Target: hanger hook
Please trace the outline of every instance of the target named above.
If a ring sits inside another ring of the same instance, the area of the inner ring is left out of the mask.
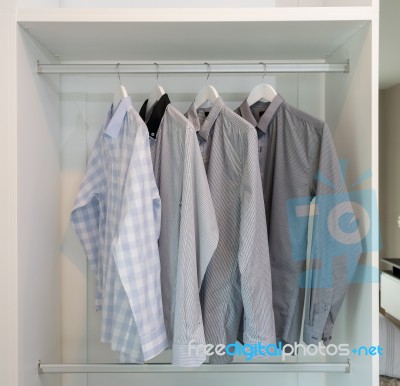
[[[263,76],[262,79],[262,83],[266,82],[265,81],[265,78],[267,70],[267,66],[266,63],[262,62],[259,63],[262,64],[263,64],[264,68]]]
[[[159,65],[156,61],[154,64],[156,67],[156,84],[158,87],[159,75]]]
[[[206,64],[208,69],[208,73],[206,81],[207,85],[209,84],[209,79],[211,71],[211,67],[209,63],[205,62],[204,64]]]
[[[121,79],[119,69],[120,63],[117,63],[117,73],[119,80],[120,86],[121,84]]]

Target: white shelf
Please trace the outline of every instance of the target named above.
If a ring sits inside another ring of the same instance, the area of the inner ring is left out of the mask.
[[[107,60],[134,61],[225,60],[319,60],[323,59],[346,41],[371,20],[371,7],[316,8],[312,7],[312,13],[310,8],[284,8],[192,9],[86,9],[18,10],[17,17],[18,23],[31,34],[55,56],[59,56],[62,61],[91,61]]]
[[[372,7],[286,7],[252,8],[49,8],[19,9],[17,13],[17,21],[22,23],[27,22],[99,22],[103,23],[110,22],[139,22],[143,23],[152,22],[223,22],[292,21],[326,21],[349,20],[371,20]]]

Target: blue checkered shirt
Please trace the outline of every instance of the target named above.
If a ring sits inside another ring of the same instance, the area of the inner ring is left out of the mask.
[[[146,126],[138,114],[133,108],[130,98],[124,98],[114,112],[110,111],[105,124],[96,141],[70,218],[85,249],[91,268],[95,274],[97,282],[96,307],[102,310],[102,327],[101,342],[110,343],[112,349],[118,352],[119,358],[131,362],[140,363],[157,355],[167,347],[167,338],[164,324],[160,277],[160,261],[158,249],[161,215],[161,202],[154,176]]]

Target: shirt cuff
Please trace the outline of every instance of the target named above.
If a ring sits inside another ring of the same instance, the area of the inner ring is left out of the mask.
[[[327,320],[323,333],[322,340],[325,346],[327,346],[330,342],[332,338],[333,324],[328,320]]]
[[[251,361],[253,359],[271,358],[270,352],[271,354],[270,348],[272,347],[274,353],[275,351],[277,341],[275,335],[264,338],[250,339],[249,338],[245,339],[244,345],[247,344],[251,345],[255,347],[255,352],[254,356],[251,357]]]
[[[331,327],[326,326],[326,318],[322,318],[318,322],[311,325],[308,323],[304,323],[303,338],[304,342],[308,345],[313,344],[318,345],[320,341],[323,341],[324,345],[328,345],[332,337],[332,333],[333,325],[329,326]],[[328,311],[326,315],[328,317]]]
[[[131,364],[133,363],[138,364],[142,364],[144,363],[142,353],[140,352],[135,353],[127,354],[123,352],[117,352],[116,357],[117,362],[127,364]]]
[[[234,357],[226,354],[222,355],[217,355],[213,354],[215,355],[210,356],[209,361],[210,364],[227,364],[232,363]]]
[[[176,366],[185,367],[197,367],[204,363],[206,359],[205,348],[205,343],[191,343],[186,345],[178,344],[172,344],[172,364]]]
[[[144,360],[147,361],[151,359],[161,353],[168,346],[168,342],[167,338],[164,324],[162,322],[158,328],[145,335],[140,335],[140,339]]]
[[[334,291],[334,288],[324,288],[320,289],[314,289],[314,291],[318,291],[317,296],[324,301],[320,301],[314,304],[314,309],[312,313],[307,318],[307,314],[305,317],[303,333],[303,339],[306,344],[314,344],[318,345],[319,342],[326,338],[330,338],[323,341],[324,343],[330,341],[333,326],[331,323],[331,328],[328,327],[328,318],[331,308]]]

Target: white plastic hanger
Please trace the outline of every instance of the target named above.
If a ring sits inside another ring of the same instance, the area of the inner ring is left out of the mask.
[[[150,109],[165,93],[165,91],[163,87],[158,84],[159,72],[159,67],[158,63],[154,63],[156,66],[156,72],[157,70],[156,77],[156,85],[151,92],[148,98],[148,100],[146,108],[146,114],[148,113]]]
[[[259,84],[252,89],[247,99],[247,102],[249,106],[250,106],[257,102],[257,101],[264,100],[271,102],[277,94],[276,90],[270,85],[265,83],[264,82],[266,71],[266,64],[262,63],[264,66],[264,72],[262,82],[263,83]]]
[[[117,63],[117,72],[119,80],[119,85],[114,94],[113,103],[113,110],[115,111],[121,100],[129,96],[124,86],[121,84],[121,80],[119,70],[119,63]]]
[[[195,104],[198,108],[199,107],[205,103],[206,101],[210,101],[212,104],[219,96],[219,95],[216,89],[211,85],[209,85],[209,80],[211,69],[209,64],[205,63],[208,67],[208,73],[206,82],[207,84],[200,90],[196,96],[195,100]]]

